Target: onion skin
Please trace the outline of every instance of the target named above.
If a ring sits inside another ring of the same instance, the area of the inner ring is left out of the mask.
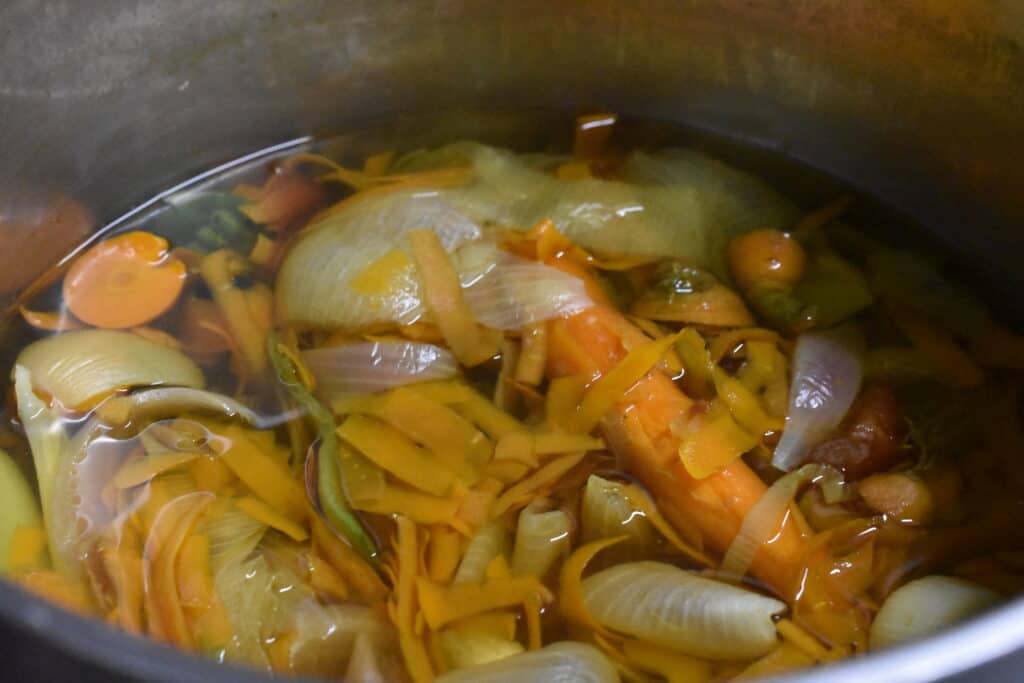
[[[507,552],[509,544],[509,533],[500,522],[493,520],[481,528],[470,540],[453,580],[455,584],[471,582],[480,582],[484,580],[484,573],[489,562],[500,554]]]
[[[752,659],[766,654],[778,641],[772,617],[786,610],[786,605],[780,601],[727,584],[698,576],[671,565],[655,562],[635,562],[616,566],[589,576],[582,584],[584,601],[589,612],[601,625],[630,636],[694,656],[715,660]]]
[[[772,464],[780,470],[789,471],[801,463],[812,448],[823,441],[840,425],[857,396],[863,376],[863,364],[861,358],[862,339],[850,334],[830,332],[802,334],[798,339],[792,362],[793,371],[788,412],[784,431],[772,459]]]
[[[383,322],[411,323],[422,317],[421,287],[408,252],[407,234],[414,229],[429,228],[436,232],[448,252],[465,242],[481,236],[479,227],[436,195],[424,195],[416,191],[398,191],[349,205],[329,214],[306,230],[285,255],[276,280],[277,312],[282,322],[324,329],[359,329]],[[352,284],[381,258],[393,252],[403,255],[387,279],[387,287],[380,291],[357,291]]]
[[[650,522],[631,502],[626,495],[622,484],[592,474],[587,481],[581,505],[581,527],[582,541],[586,542],[623,535],[628,536],[623,542],[602,552],[601,560],[613,555],[624,561],[630,559],[649,558],[659,549],[657,536]]]
[[[512,557],[512,570],[515,575],[533,575],[543,579],[554,564],[560,559],[568,555],[570,548],[571,521],[568,514],[562,510],[554,510],[546,512],[537,512],[529,506],[520,511]]]
[[[840,471],[826,465],[808,464],[777,479],[746,514],[738,531],[721,561],[721,571],[738,579],[747,573],[758,550],[765,547],[783,521],[790,505],[800,488],[805,484],[813,481],[821,484],[825,501],[831,504],[847,497],[848,493]]]
[[[308,369],[316,379],[318,389],[333,400],[347,395],[373,393],[421,381],[450,379],[456,375],[458,368],[455,358],[448,350],[433,344],[391,341],[378,341],[319,348],[301,352]]]
[[[620,678],[616,669],[599,650],[592,646],[580,643],[563,641],[532,651],[512,656],[480,666],[452,671],[438,677],[435,683],[522,683],[528,681],[548,683],[618,683]]]
[[[485,242],[476,242],[467,245],[458,251],[458,264],[465,301],[479,322],[490,328],[504,330],[518,330],[526,326],[568,316],[591,307],[593,303],[580,279],[551,266],[514,255]]]
[[[1000,596],[987,588],[959,578],[931,575],[909,582],[889,595],[876,616],[870,631],[870,649],[875,650],[885,648],[907,641],[921,638],[953,625],[1001,602]]]

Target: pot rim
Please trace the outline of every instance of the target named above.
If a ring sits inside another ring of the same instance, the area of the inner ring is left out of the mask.
[[[146,638],[134,636],[100,621],[71,613],[4,580],[0,580],[0,621],[29,632],[38,639],[75,658],[115,675],[121,674],[147,681],[170,681],[185,683],[215,680],[227,683],[247,683],[276,680],[266,674],[195,656]],[[954,675],[1010,654],[1024,645],[1024,599],[1017,599],[966,623],[921,641],[862,657],[844,660],[830,666],[768,680],[796,683],[846,683],[853,680],[865,680],[883,673],[887,683],[925,683]]]

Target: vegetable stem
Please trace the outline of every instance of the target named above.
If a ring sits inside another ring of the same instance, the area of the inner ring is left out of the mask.
[[[314,425],[320,440],[317,490],[320,506],[331,525],[368,561],[375,562],[379,551],[373,538],[353,512],[344,496],[338,459],[339,449],[334,418],[328,409],[315,398],[299,379],[300,373],[294,361],[282,349],[283,343],[276,332],[271,332],[267,339],[267,352],[278,378],[294,401],[307,413]]]

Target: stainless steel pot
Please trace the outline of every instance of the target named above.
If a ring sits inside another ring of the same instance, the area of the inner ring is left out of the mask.
[[[99,223],[119,215],[147,196],[218,163],[296,136],[344,131],[371,121],[435,110],[540,110],[573,113],[599,106],[640,117],[678,122],[784,155],[834,175],[903,210],[957,252],[989,290],[1012,298],[1024,280],[1018,260],[1024,253],[1024,176],[1019,167],[1024,154],[1024,4],[1010,0],[526,0],[504,3],[464,0],[177,0],[8,0],[0,5],[0,245],[0,296],[10,297]],[[0,582],[0,668],[15,681],[41,679],[191,681],[257,680],[248,674],[209,664],[72,617]],[[929,641],[808,674],[799,680],[823,682],[879,680],[891,682],[1024,680],[1024,603],[1013,603],[986,617]]]

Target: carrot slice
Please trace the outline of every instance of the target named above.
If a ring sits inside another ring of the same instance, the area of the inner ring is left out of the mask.
[[[92,247],[78,258],[68,272],[63,284],[63,296],[68,307],[79,320],[96,327],[118,329],[140,326],[158,317],[168,310],[178,298],[185,284],[186,266],[182,261],[170,255],[167,240],[145,231],[133,231],[106,240]]]
[[[407,234],[418,272],[423,282],[425,302],[453,353],[464,365],[473,366],[489,360],[498,353],[498,340],[495,332],[479,326],[463,298],[458,275],[436,233],[430,230],[413,230]]]

